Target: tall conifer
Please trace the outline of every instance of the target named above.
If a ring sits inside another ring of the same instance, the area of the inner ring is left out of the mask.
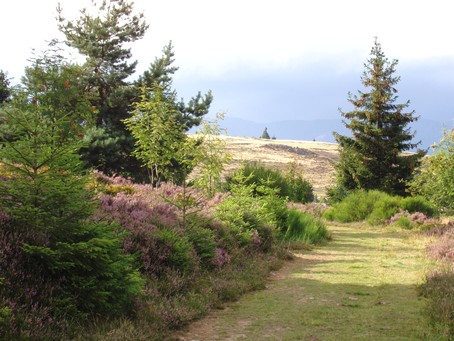
[[[358,91],[357,95],[350,94],[348,99],[354,108],[351,112],[340,112],[344,118],[344,124],[351,132],[351,137],[333,133],[339,145],[340,159],[337,166],[338,180],[338,185],[348,190],[357,189],[376,189],[395,194],[405,194],[405,181],[409,179],[418,161],[424,153],[420,152],[412,155],[405,155],[401,152],[415,148],[421,142],[415,143],[411,142],[415,134],[407,125],[419,119],[414,115],[415,111],[404,111],[409,107],[410,101],[401,104],[397,103],[397,92],[396,85],[401,79],[395,75],[397,60],[389,61],[385,56],[379,43],[376,39],[371,51],[369,60],[364,65],[365,69],[361,78],[363,86],[370,90],[366,92]]]

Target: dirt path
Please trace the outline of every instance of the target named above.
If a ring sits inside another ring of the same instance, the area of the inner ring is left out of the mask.
[[[334,238],[328,245],[308,252],[297,254],[295,260],[286,264],[279,272],[271,275],[271,279],[265,290],[252,293],[222,310],[215,311],[205,318],[190,325],[187,330],[178,334],[177,339],[205,341],[224,340],[383,340],[423,340],[426,327],[426,323],[421,314],[424,302],[416,293],[415,286],[422,281],[426,264],[423,255],[426,240],[403,233],[352,227],[337,227],[331,227]]]

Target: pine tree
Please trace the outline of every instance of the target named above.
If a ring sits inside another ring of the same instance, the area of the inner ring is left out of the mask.
[[[270,136],[267,130],[267,128],[266,126],[260,138],[265,139],[270,139]]]
[[[161,57],[156,59],[144,73],[136,83],[139,86],[144,86],[151,88],[156,85],[160,87],[166,95],[170,101],[174,103],[176,119],[183,125],[186,131],[195,126],[200,125],[203,118],[208,112],[213,98],[210,90],[203,96],[199,90],[196,96],[191,98],[187,104],[182,100],[176,102],[177,93],[172,87],[174,73],[178,70],[178,67],[173,66],[175,53],[171,40],[163,49]]]
[[[139,94],[138,89],[130,86],[126,79],[135,72],[137,61],[129,62],[132,56],[129,44],[142,38],[149,27],[144,18],[143,14],[133,15],[133,2],[125,0],[105,0],[98,6],[95,0],[91,0],[98,9],[97,14],[91,14],[84,8],[76,21],[69,21],[64,18],[62,9],[58,7],[58,27],[64,34],[66,38],[65,44],[74,48],[86,58],[83,66],[86,71],[85,92],[95,94],[91,101],[97,112],[96,127],[87,131],[87,138],[92,142],[81,150],[84,160],[90,166],[109,174],[115,173],[134,177],[138,180],[143,180],[144,176],[137,160],[131,156],[135,141],[125,127],[122,121],[130,115],[130,106],[134,99]]]
[[[385,56],[380,45],[376,39],[361,79],[363,86],[371,90],[367,92],[358,91],[358,95],[349,94],[349,101],[355,108],[349,112],[341,112],[346,127],[351,130],[352,137],[344,136],[334,132],[334,136],[339,144],[340,159],[337,166],[338,186],[348,190],[359,189],[377,189],[394,194],[405,194],[405,181],[410,178],[413,170],[424,153],[420,152],[412,155],[403,155],[402,152],[417,147],[418,143],[412,143],[414,135],[407,126],[419,118],[414,115],[414,111],[404,112],[409,107],[410,101],[401,104],[396,103],[398,98],[395,86],[399,81],[400,77],[395,76],[395,68],[398,63],[397,59],[390,62]]]

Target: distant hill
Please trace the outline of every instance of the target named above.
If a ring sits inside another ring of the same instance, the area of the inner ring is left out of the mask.
[[[227,135],[231,136],[260,137],[266,127],[270,136],[278,139],[285,140],[315,141],[335,143],[332,132],[335,131],[347,136],[349,132],[342,123],[340,119],[291,120],[263,123],[254,122],[237,118],[227,117],[220,125],[227,130]],[[441,122],[425,119],[421,119],[412,125],[412,129],[416,131],[415,141],[421,140],[421,144],[418,148],[425,149],[441,139],[443,128],[453,128],[453,122]]]
[[[335,177],[334,168],[334,164],[338,159],[337,144],[322,142],[287,140],[273,140],[245,137],[221,136],[226,142],[226,149],[232,156],[232,160],[227,166],[226,172],[227,174],[239,168],[245,162],[259,162],[271,167],[283,170],[287,169],[290,163],[296,163],[298,170],[302,172],[303,176],[313,185],[315,193],[319,199],[326,197],[326,189],[332,186]]]

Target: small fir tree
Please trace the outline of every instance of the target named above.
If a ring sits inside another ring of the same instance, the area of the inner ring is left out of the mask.
[[[260,138],[265,139],[270,139],[270,136],[267,130],[267,128],[266,126]]]
[[[349,101],[355,108],[349,112],[341,112],[345,126],[353,132],[351,137],[333,133],[339,145],[340,158],[337,166],[338,186],[348,190],[359,189],[378,189],[393,194],[405,194],[405,183],[411,176],[413,170],[424,153],[420,152],[413,155],[403,155],[402,152],[417,147],[418,143],[411,142],[414,136],[407,125],[419,119],[414,115],[414,111],[405,112],[409,105],[409,101],[402,104],[396,103],[398,97],[395,86],[401,78],[395,76],[395,67],[399,61],[389,62],[385,56],[379,43],[376,39],[371,52],[371,57],[365,65],[365,70],[361,79],[364,87],[369,88],[369,92],[358,91],[358,95],[349,94]]]
[[[95,207],[93,195],[86,187],[90,180],[84,172],[77,152],[83,142],[83,123],[75,120],[75,108],[81,111],[85,102],[81,99],[78,105],[67,103],[77,98],[73,88],[66,86],[67,72],[49,65],[29,69],[28,77],[24,79],[24,91],[13,96],[13,100],[0,109],[11,129],[7,131],[9,139],[2,138],[0,152],[2,177],[0,181],[0,211],[9,221],[1,226],[2,242],[16,249],[15,253],[6,253],[10,263],[16,267],[2,267],[9,264],[3,259],[0,268],[5,285],[0,288],[0,299],[11,304],[11,323],[21,326],[21,320],[29,321],[34,309],[40,313],[41,322],[52,328],[52,321],[75,321],[92,315],[117,313],[126,308],[131,296],[139,293],[141,283],[138,272],[134,270],[132,257],[122,253],[121,236],[116,233],[118,227],[90,219]],[[22,330],[16,328],[13,339],[21,339]],[[21,263],[14,262],[14,257],[20,257]],[[22,328],[27,328],[27,324],[22,324]]]

